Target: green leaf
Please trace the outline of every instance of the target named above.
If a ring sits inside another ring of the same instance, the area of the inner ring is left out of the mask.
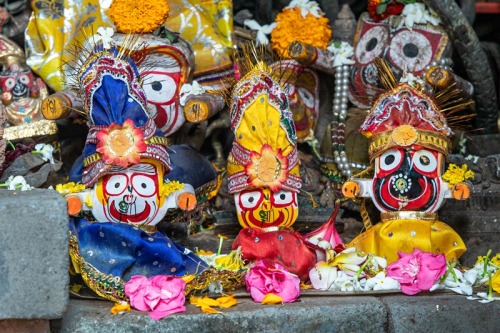
[[[383,14],[387,9],[387,4],[385,3],[381,3],[377,6],[376,13],[379,15]]]

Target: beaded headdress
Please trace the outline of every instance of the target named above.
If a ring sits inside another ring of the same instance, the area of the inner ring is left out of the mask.
[[[453,134],[446,116],[466,108],[473,104],[473,100],[462,98],[457,98],[457,88],[450,87],[432,96],[422,90],[420,86],[413,87],[407,83],[397,83],[394,76],[386,63],[379,58],[376,63],[380,73],[381,81],[388,90],[377,98],[374,104],[360,129],[362,133],[369,139],[369,155],[371,160],[393,147],[409,147],[414,145],[429,148],[440,152],[446,155],[451,151],[452,145],[449,137]],[[446,110],[439,105],[447,104]],[[462,117],[469,118],[474,115],[470,114]]]

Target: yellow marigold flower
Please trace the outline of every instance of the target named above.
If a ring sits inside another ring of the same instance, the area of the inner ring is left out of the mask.
[[[443,175],[442,177],[448,184],[450,188],[459,183],[466,181],[466,180],[474,178],[474,173],[473,171],[468,169],[468,165],[464,164],[460,167],[452,163],[451,163],[446,171]]]
[[[65,184],[57,184],[55,190],[64,196],[65,195],[73,193],[81,192],[85,190],[85,186],[82,184],[77,184],[73,182],[69,182]]]
[[[169,12],[168,0],[148,0],[144,1],[132,0],[114,0],[111,5],[108,11],[108,15],[116,26],[117,31],[124,33],[148,33],[153,31],[162,25],[168,16]]]
[[[327,17],[316,17],[309,13],[306,17],[302,17],[300,8],[292,8],[290,9],[285,9],[277,15],[275,20],[278,24],[271,33],[271,42],[272,48],[276,53],[285,57],[289,58],[288,48],[291,43],[295,41],[303,42],[322,49],[326,49],[331,38],[332,34]]]
[[[179,181],[170,181],[166,183],[164,183],[163,188],[161,195],[163,196],[167,196],[174,192],[174,191],[183,189],[184,187],[184,183],[180,183]]]
[[[241,247],[237,249],[232,251],[229,254],[225,255],[217,256],[215,259],[215,264],[216,268],[220,269],[224,269],[232,271],[238,271],[242,269],[245,265],[242,259]]]
[[[215,314],[222,313],[214,309],[213,307],[228,308],[238,304],[238,302],[235,298],[235,295],[227,295],[214,299],[207,296],[202,297],[190,296],[190,304],[194,305],[200,308],[204,313]]]
[[[491,258],[491,263],[492,263],[497,266],[500,266],[500,253],[497,253],[496,255]]]

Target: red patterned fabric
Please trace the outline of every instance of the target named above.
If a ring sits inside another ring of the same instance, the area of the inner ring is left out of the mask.
[[[291,229],[280,230],[276,231],[267,231],[259,229],[247,228],[241,230],[232,245],[233,249],[242,246],[242,256],[245,261],[252,261],[263,260],[272,263],[277,263],[281,265],[290,272],[297,275],[303,281],[308,280],[308,272],[313,267],[317,260],[313,244],[309,243],[301,234]]]

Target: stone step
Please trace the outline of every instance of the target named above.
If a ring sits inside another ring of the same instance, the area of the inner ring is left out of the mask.
[[[500,325],[500,302],[482,304],[468,299],[464,296],[444,292],[436,293],[424,293],[413,296],[392,293],[367,295],[339,294],[313,292],[311,296],[302,295],[298,302],[281,305],[263,305],[254,303],[249,296],[238,297],[239,304],[231,308],[222,310],[223,314],[212,315],[203,313],[197,308],[187,303],[186,313],[170,315],[157,322],[145,314],[134,310],[128,313],[113,315],[109,312],[113,304],[106,301],[83,300],[71,299],[67,312],[62,320],[51,321],[51,328],[53,333],[77,333],[112,332],[117,333],[146,332],[150,333],[183,332],[240,332],[305,332],[415,332],[497,332]]]

